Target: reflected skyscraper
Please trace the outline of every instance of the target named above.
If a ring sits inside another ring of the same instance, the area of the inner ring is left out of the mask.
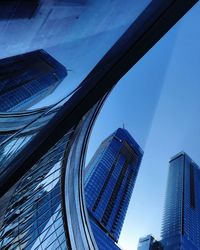
[[[40,48],[49,48],[57,44],[68,43],[68,53],[62,49],[62,56],[75,74],[77,87],[56,114],[42,129],[34,130],[47,121],[49,117],[39,116],[35,125],[31,124],[31,135],[28,127],[21,124],[25,121],[20,122],[21,128],[6,141],[5,154],[1,161],[1,171],[0,191],[1,195],[0,206],[0,248],[10,250],[23,249],[46,250],[57,249],[94,250],[98,249],[89,225],[85,204],[82,177],[84,163],[85,151],[93,124],[107,96],[120,79],[172,26],[196,1],[158,1],[141,2],[140,8],[132,1],[127,1],[127,5],[119,1],[86,1],[82,0],[72,1],[65,0],[45,1],[41,0],[35,14],[30,18],[29,13],[22,17],[13,12],[10,19],[4,18],[0,21],[1,35],[1,58],[11,56]],[[137,150],[129,144],[129,139],[124,140],[121,138],[114,148],[120,152],[119,157],[115,162],[117,171],[123,168],[118,162],[123,162],[124,169],[121,174],[114,189],[109,189],[112,198],[109,206],[105,206],[106,215],[101,228],[96,222],[93,223],[106,238],[118,237],[120,229],[119,221],[123,222],[126,206],[132,185],[122,184],[132,176],[134,182],[142,153],[137,156]],[[108,230],[107,215],[115,209],[115,203],[119,212],[113,225],[113,232]],[[129,148],[125,143],[120,144],[120,140],[125,141],[134,152],[130,158],[126,158]],[[119,186],[127,192],[123,196],[118,196],[121,192]],[[84,73],[80,81],[78,69]],[[99,51],[103,44],[107,44],[103,51]],[[80,60],[79,54],[83,55],[84,60]],[[55,47],[55,57],[59,54]],[[14,5],[15,1],[7,1]],[[134,10],[134,16],[129,10]],[[123,13],[121,7],[125,7]],[[104,249],[108,249],[108,243]],[[94,236],[101,236],[100,233]]]
[[[162,230],[161,236],[164,249],[169,250],[198,250],[200,247],[200,170],[199,168],[186,153],[182,152],[173,157],[170,161],[167,187],[166,196],[165,207]]]
[[[64,78],[67,74],[66,68],[47,53],[43,50],[39,50],[28,53],[7,58],[0,60],[0,112],[24,110],[30,107],[38,102],[45,97],[53,92],[58,85]]]
[[[64,227],[62,221],[61,191],[60,172],[60,167],[63,157],[65,148],[68,142],[68,136],[64,136],[41,160],[39,164],[34,165],[30,172],[21,179],[10,191],[3,199],[0,205],[0,225],[1,229],[0,234],[0,249],[61,249],[68,249],[66,245]]]
[[[161,243],[155,239],[152,235],[147,235],[147,236],[140,238],[139,241],[137,250],[161,250],[163,249]]]
[[[112,243],[117,242],[121,231],[130,199],[136,179],[143,153],[141,149],[128,132],[124,129],[120,128],[102,142],[98,149],[86,168],[85,191],[86,202],[95,238],[96,238],[99,249],[116,249],[111,247]]]

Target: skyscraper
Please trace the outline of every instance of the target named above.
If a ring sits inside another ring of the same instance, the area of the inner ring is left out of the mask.
[[[12,146],[6,148],[8,159],[3,158],[1,165],[7,166],[1,175],[0,190],[0,205],[5,205],[2,211],[0,222],[1,226],[0,249],[48,250],[55,249],[96,250],[96,244],[90,229],[85,206],[82,179],[84,156],[89,134],[95,119],[106,97],[120,79],[171,27],[196,1],[164,1],[152,1],[141,11],[136,15],[136,22],[132,20],[127,26],[127,30],[121,38],[114,36],[115,43],[109,51],[105,50],[104,58],[95,64],[92,57],[91,63],[92,71],[85,71],[90,74],[82,81],[80,86],[70,97],[54,117],[44,127],[31,137],[27,136],[18,144],[22,130],[8,139]],[[29,23],[33,23],[33,19],[25,26],[23,18],[15,27],[13,22],[4,23],[6,27],[0,34],[7,38],[3,42],[2,50],[7,52],[4,47],[11,48],[16,47],[20,50],[33,49],[35,45],[44,48],[42,41],[38,36],[31,39],[33,32]],[[93,13],[97,22],[91,26],[88,33],[90,37],[94,35],[91,31],[99,32],[104,36],[101,23],[109,29],[106,29],[106,37],[114,34],[110,32],[110,24],[113,15],[120,13],[113,7],[110,12],[106,2],[98,1],[96,12],[92,11],[89,5],[88,11]],[[54,19],[55,13],[53,8],[40,23],[41,31],[40,35],[49,41],[52,33],[56,33],[55,40],[62,43],[56,32],[63,34],[59,20]],[[101,56],[98,49],[102,44],[97,36],[98,47],[88,50],[90,40],[86,40],[87,48],[82,50],[84,55],[89,54]],[[81,35],[85,33],[82,27],[88,28],[88,22],[84,22],[84,18],[77,16],[76,20],[83,22],[84,26],[79,26],[79,21],[73,28],[75,33]],[[79,59],[77,50],[79,46],[71,39],[74,50],[70,50],[77,62]],[[17,37],[13,36],[10,26],[14,26],[17,32]],[[85,60],[74,69],[87,65],[89,61]],[[67,26],[63,25],[66,37],[70,37]],[[28,39],[27,33],[19,33],[23,28],[31,34]],[[119,28],[121,25],[120,21],[125,19],[118,15],[119,19]],[[97,19],[99,12],[103,14],[101,19]],[[49,19],[48,28],[43,24]],[[61,20],[64,16],[59,12],[58,16]],[[66,10],[59,6],[64,15]],[[45,7],[48,1],[41,1]],[[103,12],[100,6],[107,7]],[[44,36],[48,30],[50,36]],[[67,19],[67,23],[72,27],[71,23]],[[133,105],[134,110],[139,107]],[[110,17],[105,19],[104,14]],[[63,57],[68,58],[63,52]],[[82,45],[82,39],[78,45]],[[71,2],[67,0],[61,2]],[[116,2],[115,6],[119,6]],[[71,48],[71,41],[69,47]]]
[[[167,187],[166,196],[165,207],[162,230],[161,236],[164,249],[168,250],[195,250],[200,249],[200,170],[199,168],[186,153],[182,152],[173,157],[170,161]]]
[[[119,237],[124,220],[135,182],[139,168],[143,153],[141,149],[128,132],[124,129],[120,128],[102,142],[86,168],[85,189],[85,194],[88,211],[92,222],[107,234],[113,241],[117,242]]]
[[[147,235],[147,236],[140,238],[139,241],[137,250],[161,250],[163,249],[160,242],[155,239],[152,235]]]
[[[67,74],[66,68],[57,61],[51,56],[43,50],[39,50],[28,53],[7,58],[0,60],[0,112],[24,110],[30,107],[35,104],[46,96],[52,93],[58,85],[64,78]]]

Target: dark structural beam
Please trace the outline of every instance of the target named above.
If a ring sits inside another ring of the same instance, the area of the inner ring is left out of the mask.
[[[43,155],[74,125],[78,123],[83,115],[89,110],[107,93],[108,93],[124,74],[139,61],[148,50],[181,18],[198,0],[160,0],[158,1],[152,1],[149,5],[123,35],[106,54],[102,59],[80,85],[81,86],[69,100],[63,106],[57,114],[27,145],[10,163],[7,168],[8,171],[3,172],[0,178],[0,196],[4,195]]]

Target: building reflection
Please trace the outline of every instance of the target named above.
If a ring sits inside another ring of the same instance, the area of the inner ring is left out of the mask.
[[[4,112],[19,111],[25,110],[29,108],[41,100],[45,97],[52,93],[59,84],[67,75],[67,71],[64,66],[57,61],[46,52],[42,50],[40,50],[12,57],[7,58],[0,60],[0,101],[1,103],[0,108],[0,112]]]
[[[152,1],[138,1],[139,5],[127,0],[126,4],[120,0],[112,1],[108,0],[102,1],[45,1],[35,2],[40,4],[33,9],[32,18],[26,18],[30,13],[18,18],[15,12],[16,18],[1,19],[0,23],[1,37],[1,58],[20,54],[42,48],[46,49],[54,46],[56,52],[58,44],[65,44],[68,49],[64,54],[61,46],[62,57],[76,70],[75,79],[78,89],[74,88],[72,98],[65,102],[62,108],[53,119],[39,133],[33,129],[30,134],[26,134],[27,126],[19,130],[4,144],[3,148],[6,152],[1,165],[1,208],[0,221],[1,225],[0,244],[0,249],[42,249],[69,249],[89,249],[96,249],[96,244],[93,239],[87,218],[87,212],[85,208],[82,176],[85,150],[91,128],[105,98],[117,82],[162,36],[192,5],[193,1],[189,5],[177,3],[177,5],[161,4],[160,8]],[[102,215],[102,224],[111,240],[117,241],[124,218],[130,196],[138,170],[141,156],[131,149],[131,144],[124,143],[119,155],[119,161],[124,163],[113,169],[120,170],[120,174],[115,186],[110,195],[111,201]],[[115,208],[115,199],[122,190],[128,194],[119,196],[120,203],[116,202],[117,216],[110,216]],[[136,46],[141,43],[140,54],[135,53]],[[172,21],[166,23],[170,14],[174,14]],[[162,32],[156,28],[165,22]],[[146,7],[150,4],[151,13],[150,18]],[[177,14],[174,9],[179,6],[183,8]],[[95,204],[96,212],[102,199]],[[153,37],[151,43],[147,42],[149,36]],[[129,182],[132,177],[133,185]],[[111,230],[109,223],[112,219]],[[123,204],[122,209],[118,204]],[[86,79],[81,83],[80,79]]]
[[[60,178],[61,164],[66,146],[68,142],[68,134],[59,142],[35,165],[32,168],[15,186],[8,196],[3,198],[2,203],[5,206],[1,208],[1,216],[0,220],[2,225],[0,239],[0,249],[18,249],[19,247],[25,249],[55,249],[57,246],[60,249],[67,249],[64,228],[62,219],[61,196],[61,185]]]

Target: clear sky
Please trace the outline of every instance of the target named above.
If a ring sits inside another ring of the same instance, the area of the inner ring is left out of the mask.
[[[124,123],[126,128],[141,146],[144,150],[144,155],[140,170],[134,190],[119,243],[126,250],[137,250],[138,238],[150,233],[159,239],[167,178],[168,168],[168,161],[172,156],[182,150],[186,151],[197,164],[200,164],[200,128],[199,124],[200,106],[200,79],[199,75],[200,59],[200,29],[199,24],[200,4],[197,4],[153,49],[131,70],[120,81],[108,99],[102,110],[94,128],[88,152],[88,159],[98,146],[102,139],[104,138]]]

